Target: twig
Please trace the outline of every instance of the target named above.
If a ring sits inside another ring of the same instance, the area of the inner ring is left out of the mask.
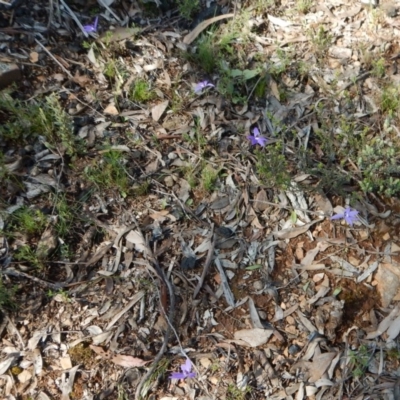
[[[64,0],[60,0],[60,1],[63,6],[74,20],[83,33],[86,38],[90,35],[87,33],[82,25],[79,20],[74,13],[65,2]]]
[[[49,14],[49,18],[47,26],[47,28],[48,30],[51,26],[53,19],[53,6],[54,8],[53,0],[50,0],[49,3],[49,9],[50,7]]]
[[[106,3],[102,0],[98,0],[99,4],[105,8],[110,14],[114,16],[114,18],[122,25],[126,25],[122,23],[124,22],[124,21],[120,19]]]
[[[80,103],[86,107],[90,108],[93,112],[97,113],[99,116],[104,117],[104,114],[103,114],[98,111],[93,107],[89,104],[86,103],[80,99],[73,93],[68,89],[64,87],[63,86],[63,90],[74,97],[74,99],[78,101]]]
[[[74,79],[71,73],[51,54],[51,52],[46,49],[46,47],[35,38],[35,42],[53,59],[61,68],[69,77],[70,79]]]
[[[8,275],[8,276],[21,277],[29,279],[39,284],[39,285],[47,287],[51,289],[58,290],[62,288],[64,286],[61,284],[54,284],[40,279],[25,273],[21,271],[19,271],[12,269],[8,268],[1,271],[1,274]]]

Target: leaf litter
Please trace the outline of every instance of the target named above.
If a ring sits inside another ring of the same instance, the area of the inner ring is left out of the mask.
[[[267,147],[287,125],[297,129],[299,142],[307,150],[316,122],[312,117],[319,104],[329,103],[320,88],[333,95],[336,89],[344,91],[356,82],[367,93],[379,88],[375,78],[362,73],[357,39],[387,50],[397,32],[396,19],[343,2],[333,5],[315,4],[308,13],[283,14],[286,4],[260,18],[253,16],[250,24],[266,27],[251,32],[253,50],[266,51],[277,66],[285,62],[277,49],[293,46],[313,66],[317,52],[325,55],[327,64],[311,70],[307,81],[288,70],[280,78],[292,91],[285,102],[279,79],[271,77],[267,105],[249,101],[240,108],[227,100],[182,58],[173,57],[172,52],[189,46],[214,20],[235,19],[233,12],[215,17],[184,33],[164,19],[157,31],[137,31],[121,26],[102,38],[105,54],[91,47],[83,57],[71,51],[57,55],[57,47],[51,44],[43,75],[32,76],[33,89],[66,93],[64,105],[70,115],[88,114],[93,119],[77,130],[99,169],[106,154],[123,154],[117,163],[127,170],[137,194],[133,196],[116,189],[100,189],[80,213],[82,221],[70,239],[73,253],[55,260],[53,253],[63,240],[54,231],[51,218],[37,237],[4,237],[1,258],[5,283],[20,282],[20,311],[7,311],[2,328],[1,396],[35,396],[39,398],[90,398],[104,396],[121,382],[131,397],[146,371],[155,366],[155,378],[146,387],[160,398],[192,397],[195,390],[201,398],[225,398],[231,386],[243,392],[250,386],[252,398],[364,398],[396,392],[397,339],[400,329],[398,306],[400,278],[397,272],[399,239],[394,228],[399,220],[371,206],[357,204],[358,221],[354,221],[347,205],[337,210],[350,226],[331,220],[334,211],[331,200],[340,203],[339,199],[302,191],[293,182],[289,191],[262,184],[252,165],[255,155],[248,149],[252,143]],[[24,190],[20,206],[48,206],[41,196],[50,193],[74,195],[73,186],[94,190],[72,173],[65,173],[65,147],[54,148],[43,158],[39,141],[34,147],[35,169],[10,158],[5,166],[10,173],[18,172]],[[131,89],[128,74],[138,80],[145,75],[155,82],[155,97],[137,107],[125,94]],[[114,43],[121,43],[121,68],[128,68],[129,74],[113,73],[120,98],[117,105],[104,72]],[[197,378],[177,384],[167,381],[167,371],[190,371],[182,369],[181,358],[192,359]],[[38,273],[26,257],[23,262],[15,257],[15,250],[27,244],[33,245],[37,256],[46,263]],[[158,257],[178,301],[173,320],[169,320],[171,297],[155,269],[154,254]],[[109,1],[91,33],[113,20],[123,26],[118,7]],[[366,93],[355,111],[360,119],[373,115],[378,108]],[[179,109],[173,89],[185,100],[200,81],[202,94]],[[233,77],[249,81],[260,73],[250,67],[231,71]],[[164,363],[153,363],[171,324],[175,329],[163,354]],[[90,78],[80,81],[70,65],[77,63],[90,70]],[[77,86],[76,90],[62,88],[58,75],[65,73]],[[215,169],[213,188],[191,180],[199,172],[205,182]],[[333,37],[330,45],[314,28],[320,23]],[[30,62],[37,63],[46,53],[32,47]],[[68,6],[64,24],[70,26],[76,14]],[[34,14],[36,34],[44,25],[38,14]],[[374,17],[381,21],[379,35],[372,29]],[[151,182],[152,190],[139,194],[142,184]],[[333,101],[336,119],[340,113],[339,101]],[[358,364],[363,358],[363,345],[367,351],[366,365]],[[176,77],[185,73],[190,82],[182,82]],[[173,119],[172,107],[178,107],[179,118]],[[138,380],[127,373],[132,367],[138,374]],[[308,175],[296,177],[300,183],[312,178]],[[64,26],[57,25],[61,35],[69,32]],[[130,45],[134,47],[128,58],[123,55]],[[18,46],[16,56],[28,58]],[[93,18],[81,27],[86,31]],[[61,213],[49,213],[60,220]],[[19,149],[10,149],[11,158]],[[322,159],[324,150],[316,148]],[[183,178],[180,169],[189,171]],[[288,151],[299,151],[294,145]]]

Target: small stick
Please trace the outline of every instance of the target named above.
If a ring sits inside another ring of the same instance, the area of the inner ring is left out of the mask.
[[[53,59],[61,68],[69,77],[70,79],[74,79],[74,78],[70,72],[52,55],[46,48],[46,47],[35,38],[36,43]]]
[[[122,26],[123,22],[112,10],[103,0],[98,0],[99,3],[112,15],[113,15],[116,20],[117,20]]]
[[[40,279],[25,273],[21,271],[19,271],[12,269],[7,268],[1,271],[1,274],[17,277],[21,277],[26,278],[32,280],[42,286],[44,286],[54,290],[58,290],[62,288],[64,286],[61,284],[54,284]]]
[[[90,35],[87,33],[82,25],[79,20],[74,13],[65,2],[64,0],[60,0],[61,3],[68,12],[70,15],[74,20],[83,33],[86,38]]]

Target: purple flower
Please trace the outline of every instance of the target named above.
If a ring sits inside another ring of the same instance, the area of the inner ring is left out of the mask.
[[[332,220],[340,219],[344,219],[345,220],[347,224],[352,225],[358,220],[358,215],[360,213],[356,210],[349,207],[346,207],[343,212],[339,213],[338,213],[330,218]]]
[[[208,87],[214,87],[216,86],[206,80],[201,82],[200,82],[195,86],[194,90],[197,95],[201,94],[204,89]]]
[[[192,378],[196,376],[196,372],[191,372],[193,367],[192,363],[189,358],[187,358],[185,363],[181,365],[181,371],[183,372],[175,372],[171,374],[169,378],[172,379],[181,379]]]
[[[256,127],[252,130],[253,134],[246,137],[251,141],[251,145],[257,145],[257,144],[263,147],[265,146],[268,140],[268,139],[262,136],[260,136],[260,132],[258,128]]]
[[[88,33],[93,33],[97,31],[98,21],[98,17],[97,15],[93,24],[91,24],[83,26],[83,29]]]

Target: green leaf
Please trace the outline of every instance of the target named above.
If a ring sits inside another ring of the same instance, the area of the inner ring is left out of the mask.
[[[333,296],[337,296],[342,290],[342,289],[343,288],[339,287],[335,289],[333,293]]]
[[[248,271],[255,270],[262,268],[262,265],[258,264],[254,264],[254,265],[249,266],[244,269]]]
[[[260,74],[261,70],[259,69],[249,70],[247,69],[243,71],[243,76],[245,80],[249,80],[255,77]]]
[[[234,69],[230,71],[230,73],[231,77],[236,78],[234,77],[239,77],[243,75],[243,71],[236,69]]]

